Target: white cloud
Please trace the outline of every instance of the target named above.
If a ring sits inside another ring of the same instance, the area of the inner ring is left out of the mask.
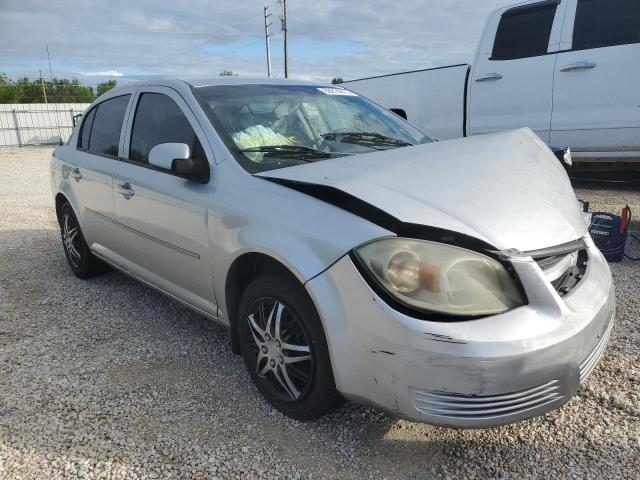
[[[84,0],[60,0],[53,2],[38,0],[0,0],[2,15],[0,21],[0,46],[1,70],[12,77],[37,75],[39,69],[48,69],[43,44],[49,44],[54,76],[72,77],[83,71],[86,79],[121,76],[119,71],[103,71],[104,65],[116,65],[127,73],[122,80],[155,76],[213,77],[223,70],[231,70],[243,76],[264,76],[266,72],[264,45],[263,5],[270,2],[272,10],[273,33],[279,28],[279,6],[275,0],[190,0],[187,7],[174,0],[111,0],[107,2],[88,2]],[[290,73],[292,77],[329,80],[336,75],[346,79],[471,61],[488,14],[496,7],[515,2],[510,0],[369,0],[362,2],[343,0],[289,0]],[[282,35],[276,35],[272,42],[273,72],[282,77]],[[320,52],[324,41],[332,55]],[[347,47],[340,52],[339,43],[344,42]]]
[[[114,70],[109,70],[107,71],[83,72],[79,72],[84,76],[109,77],[121,77],[125,75],[121,72]]]

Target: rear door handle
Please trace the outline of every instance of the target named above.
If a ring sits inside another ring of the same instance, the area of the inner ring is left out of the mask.
[[[80,180],[82,177],[82,175],[79,169],[80,168],[74,167],[76,168],[72,168],[69,172],[69,176],[76,179],[76,180]]]
[[[560,70],[561,72],[565,72],[580,71],[592,69],[596,67],[598,63],[586,61],[580,61],[574,63],[563,66]]]
[[[128,182],[124,182],[117,185],[117,191],[124,196],[124,198],[128,200],[130,197],[134,196],[134,191],[131,187],[130,183]]]
[[[503,75],[498,73],[489,73],[475,79],[475,81],[480,83],[484,82],[493,81],[499,80],[503,78]]]

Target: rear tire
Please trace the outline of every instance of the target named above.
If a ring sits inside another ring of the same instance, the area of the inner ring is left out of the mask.
[[[242,295],[238,311],[238,335],[241,353],[253,381],[266,400],[284,414],[295,419],[304,421],[318,418],[336,409],[344,401],[336,389],[325,334],[318,314],[309,296],[301,285],[283,276],[270,275],[257,278],[248,286]]]
[[[78,278],[85,279],[91,278],[104,273],[108,270],[107,266],[92,254],[86,242],[75,214],[69,203],[65,203],[60,210],[60,215],[59,219],[63,246],[67,261],[72,271]]]

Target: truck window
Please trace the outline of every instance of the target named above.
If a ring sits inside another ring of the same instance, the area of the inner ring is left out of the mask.
[[[545,2],[514,8],[507,11],[502,15],[497,31],[494,45],[491,60],[507,60],[524,58],[542,55],[547,53],[552,28],[558,3],[555,1]]]
[[[573,38],[573,50],[580,50],[627,44],[640,43],[640,2],[636,0],[579,0],[577,7]]]

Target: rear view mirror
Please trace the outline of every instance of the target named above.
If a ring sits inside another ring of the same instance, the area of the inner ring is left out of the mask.
[[[404,109],[396,108],[390,108],[389,110],[402,118],[406,120],[408,120],[408,118],[405,110]]]
[[[176,175],[203,184],[209,182],[209,167],[207,161],[194,161],[191,157],[190,147],[186,144],[182,143],[165,143],[159,144],[152,148],[149,154],[149,163],[157,167],[170,171]]]

